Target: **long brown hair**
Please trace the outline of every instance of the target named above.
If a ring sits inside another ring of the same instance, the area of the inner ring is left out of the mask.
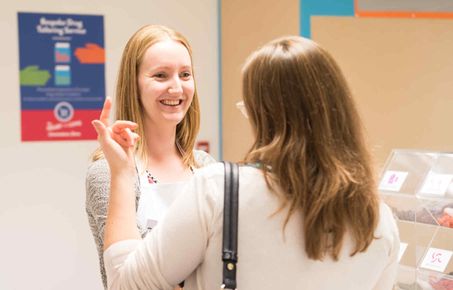
[[[374,238],[374,234],[378,221],[379,203],[370,155],[364,139],[361,121],[346,81],[334,59],[323,49],[311,40],[295,36],[291,36],[274,40],[252,54],[246,62],[243,69],[243,95],[245,107],[255,135],[255,141],[245,158],[245,162],[260,162],[267,182],[271,189],[281,197],[282,203],[280,210],[288,209],[283,229],[296,211],[301,211],[303,215],[303,228],[305,243],[305,250],[309,258],[321,260],[327,255],[338,261],[346,232],[350,232],[355,243],[355,247],[351,255],[365,251]]]
[[[146,25],[133,34],[127,43],[122,55],[121,64],[119,69],[116,90],[116,104],[115,119],[120,120],[129,120],[137,123],[138,127],[137,132],[140,136],[144,136],[144,110],[140,101],[138,83],[138,72],[145,53],[148,48],[159,41],[170,39],[178,42],[185,46],[189,53],[192,63],[192,50],[190,45],[185,37],[177,31],[161,25]],[[182,121],[176,127],[176,144],[181,151],[183,162],[186,166],[198,166],[195,162],[193,152],[196,137],[199,131],[200,121],[199,99],[197,92],[195,80],[194,83],[195,88],[192,102]],[[137,153],[144,163],[148,163],[146,138],[140,138],[137,145]],[[102,152],[99,148],[93,155],[92,160],[96,160],[102,157]],[[192,74],[194,74],[192,65]]]

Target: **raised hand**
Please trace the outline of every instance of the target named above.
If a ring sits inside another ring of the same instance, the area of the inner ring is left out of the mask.
[[[134,149],[139,136],[133,130],[137,128],[137,124],[130,121],[117,121],[111,125],[109,119],[112,105],[109,97],[107,97],[104,104],[99,120],[93,120],[92,123],[98,135],[98,141],[100,144],[106,158],[109,164],[110,169],[112,173],[135,168],[134,159]]]

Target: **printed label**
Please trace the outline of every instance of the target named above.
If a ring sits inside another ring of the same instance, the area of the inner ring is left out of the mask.
[[[408,174],[408,172],[398,171],[386,171],[379,185],[379,189],[385,191],[394,191],[399,192]]]
[[[446,250],[434,248],[429,248],[421,264],[421,268],[429,269],[432,270],[440,272],[444,272],[450,260],[453,253],[453,252]]]
[[[420,194],[429,194],[433,195],[444,196],[447,190],[447,189],[453,178],[453,174],[440,174],[432,172],[430,172],[426,178],[424,183],[420,191]]]

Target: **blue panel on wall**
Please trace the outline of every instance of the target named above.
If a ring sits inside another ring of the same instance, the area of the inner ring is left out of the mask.
[[[300,0],[300,27],[301,35],[308,38],[311,38],[311,16],[354,16],[354,0]]]

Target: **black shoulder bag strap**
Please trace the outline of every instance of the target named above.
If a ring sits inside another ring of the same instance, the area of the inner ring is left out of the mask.
[[[239,177],[239,168],[237,164],[224,161],[225,172],[224,195],[224,211],[223,234],[222,256],[223,266],[223,279],[221,289],[237,289],[236,276],[236,264],[238,259],[237,254],[238,226],[238,199]]]

